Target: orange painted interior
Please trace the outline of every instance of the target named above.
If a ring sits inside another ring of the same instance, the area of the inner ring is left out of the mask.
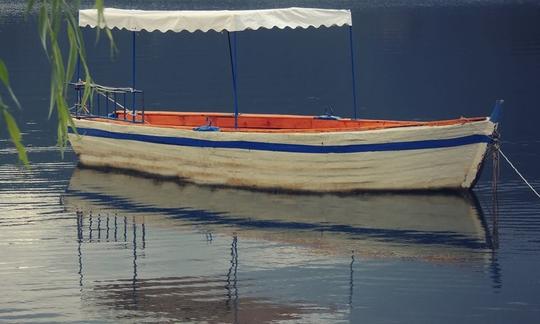
[[[144,114],[144,126],[191,129],[197,127],[210,124],[217,127],[222,131],[253,132],[328,132],[381,129],[399,127],[422,126],[438,126],[458,124],[485,120],[487,117],[467,118],[462,117],[458,119],[431,121],[407,121],[352,119],[344,118],[337,120],[331,120],[317,119],[313,116],[293,115],[253,114],[240,114],[238,120],[238,128],[234,129],[234,115],[226,113],[206,113],[151,111]],[[118,112],[118,120],[100,119],[112,123],[125,123],[123,110]],[[125,119],[132,121],[133,114],[127,113]],[[141,113],[136,114],[136,120],[141,120]]]

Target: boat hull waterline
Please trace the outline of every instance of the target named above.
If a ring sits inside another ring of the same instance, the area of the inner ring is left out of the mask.
[[[309,132],[267,132],[231,131],[203,132],[183,127],[159,127],[97,118],[93,119],[74,119],[77,131],[70,130],[69,139],[82,165],[88,166],[124,169],[167,177],[175,177],[199,184],[315,192],[338,192],[372,190],[409,190],[468,189],[474,185],[496,126],[489,118],[435,126],[427,125],[384,128],[370,130]]]

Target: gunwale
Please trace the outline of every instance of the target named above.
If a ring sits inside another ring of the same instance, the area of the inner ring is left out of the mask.
[[[209,125],[218,127],[219,131],[226,132],[283,133],[317,133],[380,130],[394,128],[423,126],[428,127],[457,125],[481,121],[485,121],[488,117],[475,117],[428,121],[400,120],[358,119],[343,118],[335,119],[320,119],[315,116],[303,115],[263,114],[239,114],[238,119],[238,128],[234,128],[234,114],[230,113],[204,112],[149,111],[144,112],[144,123],[132,123],[134,117],[130,112],[116,111],[116,118],[89,117],[93,120],[113,124],[123,124],[127,122],[134,126],[142,126],[160,128],[168,128],[190,130],[202,126]],[[135,121],[142,121],[142,114],[138,111],[135,116]],[[86,119],[87,117],[76,117]]]

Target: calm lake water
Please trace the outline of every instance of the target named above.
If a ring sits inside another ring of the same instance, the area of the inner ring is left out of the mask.
[[[448,193],[422,194],[294,195],[211,188],[77,167],[77,158],[69,148],[62,157],[55,145],[55,120],[47,120],[49,67],[39,43],[35,16],[25,17],[23,1],[0,1],[0,55],[9,67],[13,86],[24,108],[17,114],[32,163],[31,170],[23,170],[2,126],[0,136],[0,322],[208,322],[263,323],[267,322],[440,323],[537,323],[540,316],[540,202],[502,161],[497,215],[493,210],[489,162],[474,192],[465,195]],[[536,187],[540,189],[540,137],[538,130],[540,91],[540,3],[504,1],[219,1],[107,1],[108,6],[151,9],[237,9],[300,6],[353,9],[360,115],[367,118],[426,119],[488,115],[496,98],[506,99],[502,127],[503,149]],[[342,116],[352,115],[347,31],[343,28],[311,30],[274,30],[248,31],[238,35],[240,111],[319,114],[329,107]],[[147,109],[232,111],[232,96],[225,33],[140,33],[137,37],[138,87],[145,89]],[[130,33],[114,31],[120,53],[112,60],[105,40],[95,45],[95,31],[85,30],[90,65],[97,82],[109,85],[130,86]]]

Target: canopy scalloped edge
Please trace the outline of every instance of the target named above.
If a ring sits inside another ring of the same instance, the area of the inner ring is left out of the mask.
[[[165,32],[169,31],[178,32],[184,31],[193,32],[198,31],[207,32],[211,30],[219,32],[226,31],[233,32],[247,30],[256,30],[260,28],[270,29],[276,27],[282,29],[288,27],[293,28],[326,27],[352,25],[351,10],[306,8],[292,8],[255,10],[192,11],[153,11],[104,8],[104,20],[99,23],[100,28],[111,28],[125,29],[131,31],[156,31]],[[79,10],[79,26],[96,28],[98,24],[98,15],[96,9]]]

